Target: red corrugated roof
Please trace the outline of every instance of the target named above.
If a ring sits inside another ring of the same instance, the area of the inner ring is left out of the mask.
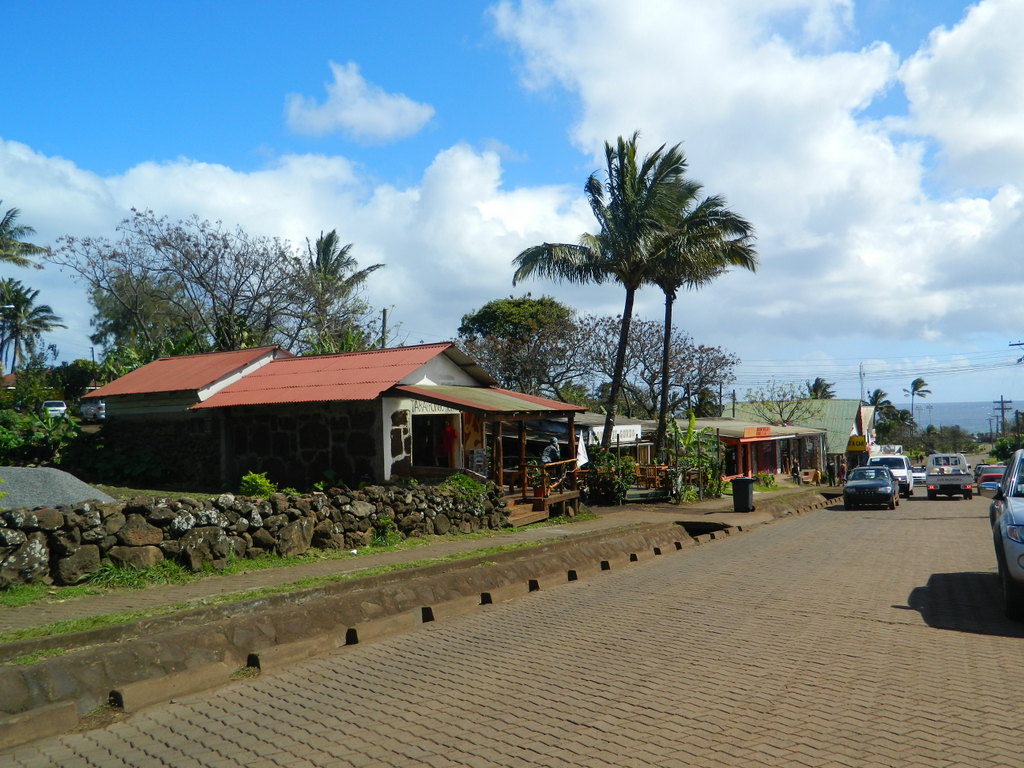
[[[88,398],[100,398],[108,396],[190,391],[197,391],[241,369],[263,356],[274,353],[291,355],[277,347],[262,347],[251,349],[163,358],[156,360],[109,383],[90,393]]]
[[[194,405],[192,409],[302,402],[373,400],[402,379],[437,356],[450,351],[460,360],[465,357],[450,342],[334,355],[287,358],[273,361],[220,391],[205,401]]]

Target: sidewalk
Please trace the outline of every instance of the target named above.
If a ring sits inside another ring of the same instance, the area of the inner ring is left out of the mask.
[[[422,561],[524,542],[549,543],[612,529],[656,523],[675,522],[694,525],[706,530],[743,527],[747,528],[770,521],[777,515],[770,510],[760,511],[759,506],[770,507],[771,500],[800,493],[789,486],[783,489],[754,493],[755,511],[750,513],[732,512],[732,497],[725,497],[681,506],[647,503],[593,509],[598,518],[559,526],[542,526],[498,533],[485,537],[441,539],[399,551],[373,553],[292,566],[255,571],[220,577],[215,576],[180,585],[154,585],[141,590],[119,590],[97,595],[0,609],[0,632],[127,611],[152,609],[178,605],[199,606],[212,597],[287,585],[303,579],[350,573],[392,565]]]

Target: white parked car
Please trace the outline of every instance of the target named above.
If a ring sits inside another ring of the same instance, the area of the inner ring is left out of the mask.
[[[105,402],[101,400],[83,400],[80,406],[79,411],[80,416],[83,420],[90,421],[99,421],[105,419]]]
[[[906,498],[910,498],[913,494],[916,479],[913,474],[912,466],[908,458],[901,454],[883,454],[870,457],[866,466],[883,466],[888,468],[899,484],[899,491]]]
[[[39,407],[40,413],[45,413],[52,417],[65,417],[67,412],[67,407],[65,401],[55,400],[43,401]]]

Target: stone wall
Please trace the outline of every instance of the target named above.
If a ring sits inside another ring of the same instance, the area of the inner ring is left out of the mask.
[[[103,561],[144,569],[168,558],[197,571],[207,563],[222,568],[230,558],[254,557],[262,554],[299,555],[310,549],[357,549],[370,545],[379,529],[395,529],[403,538],[472,531],[508,525],[504,505],[493,488],[484,502],[472,506],[446,486],[370,486],[360,490],[336,489],[304,496],[276,494],[267,499],[222,495],[213,499],[137,497],[127,502],[88,502],[54,508],[16,509],[0,512],[0,587],[37,582],[65,585],[78,583],[100,568]]]
[[[161,478],[179,480],[187,477],[198,488],[221,489],[219,429],[215,419],[207,415],[198,416],[189,414],[145,419],[126,417],[111,418],[102,425],[102,436],[104,443],[145,466],[152,465],[155,474]]]
[[[379,467],[384,465],[378,458],[382,448],[379,403],[302,403],[286,406],[233,408],[225,415],[227,475],[224,481],[232,485],[248,472],[265,472],[277,485],[306,489],[324,478],[324,473],[329,470],[350,485],[381,480]]]

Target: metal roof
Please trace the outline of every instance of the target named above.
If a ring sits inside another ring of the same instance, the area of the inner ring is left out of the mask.
[[[469,357],[448,342],[443,343],[330,355],[288,358],[273,361],[226,387],[203,402],[193,405],[191,409],[306,402],[353,401],[371,401],[435,357],[443,354],[481,384],[491,384],[494,380]]]
[[[269,354],[291,355],[284,350],[274,346],[231,351],[161,358],[145,365],[89,393],[85,398],[101,398],[109,396],[164,393],[200,390],[240,370],[260,358]]]
[[[426,386],[398,385],[394,388],[394,392],[406,394],[414,398],[449,406],[461,410],[468,410],[491,415],[507,415],[528,414],[535,418],[540,414],[565,414],[585,411],[584,407],[492,387],[477,387],[442,385]]]

